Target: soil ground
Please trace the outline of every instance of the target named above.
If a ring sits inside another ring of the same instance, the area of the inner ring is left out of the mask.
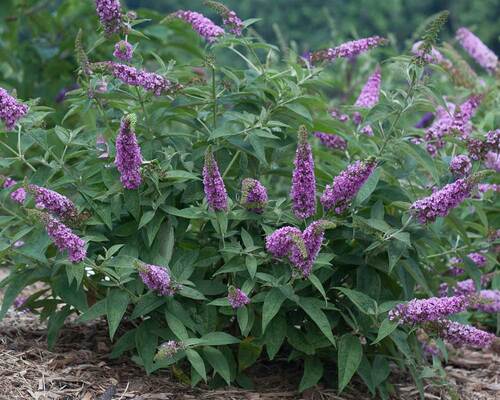
[[[54,351],[48,351],[46,343],[46,325],[40,322],[37,316],[31,313],[11,310],[0,324],[0,400],[34,399],[39,400],[155,400],[272,400],[276,399],[337,400],[357,400],[370,399],[362,384],[354,382],[346,392],[339,396],[335,390],[319,386],[300,395],[295,389],[300,378],[300,370],[279,365],[273,368],[263,365],[255,369],[252,377],[258,391],[247,391],[235,388],[212,390],[201,388],[194,389],[180,383],[166,371],[158,375],[148,376],[130,360],[126,357],[116,360],[109,359],[110,346],[105,321],[99,321],[86,325],[70,323],[63,328]],[[453,354],[447,366],[448,386],[438,387],[430,385],[426,387],[426,399],[500,400],[500,349],[496,346],[487,351],[479,352],[465,349]],[[418,399],[418,392],[406,375],[395,371],[393,382],[396,394],[393,399],[411,400]],[[0,269],[0,281],[7,272]]]

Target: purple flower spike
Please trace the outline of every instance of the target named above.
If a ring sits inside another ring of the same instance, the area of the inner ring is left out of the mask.
[[[219,170],[217,162],[213,154],[209,148],[205,155],[205,161],[203,171],[203,178],[204,190],[207,201],[210,208],[215,211],[227,211],[228,207],[228,198],[225,186]]]
[[[486,257],[482,254],[477,252],[471,252],[473,253],[469,253],[467,256],[477,267],[481,268],[487,265],[487,261]]]
[[[487,168],[495,170],[496,172],[500,172],[500,152],[491,152],[491,151],[486,153],[485,158],[485,165]]]
[[[445,186],[441,189],[436,191],[431,195],[422,199],[416,201],[412,204],[411,209],[416,215],[420,223],[434,222],[438,216],[445,217],[455,208],[460,205],[463,201],[471,196],[471,192],[474,185],[467,179],[459,179],[454,182]]]
[[[250,299],[241,289],[237,288],[235,288],[231,286],[229,289],[227,298],[230,304],[233,309],[237,309],[245,306],[245,305],[250,303]]]
[[[347,147],[347,142],[341,137],[337,135],[320,132],[316,132],[315,131],[314,136],[318,138],[323,145],[328,148],[333,149],[344,151]]]
[[[399,304],[387,314],[389,319],[399,321],[402,323],[413,324],[439,320],[444,317],[461,312],[466,310],[469,302],[465,296],[453,296],[451,297],[434,297],[427,299],[414,299],[405,304]]]
[[[458,155],[451,160],[449,168],[451,173],[455,176],[459,177],[463,177],[468,176],[472,168],[471,161],[467,155]]]
[[[44,219],[46,231],[49,236],[54,242],[56,246],[61,252],[66,251],[68,252],[68,259],[73,263],[78,263],[84,260],[86,256],[85,241],[80,238],[71,231],[71,229],[66,226],[55,218],[48,215],[45,215]]]
[[[298,134],[298,143],[294,162],[295,168],[293,172],[292,185],[290,194],[293,206],[292,208],[296,217],[300,219],[305,219],[315,214],[316,210],[316,181],[314,171],[314,162],[311,147],[307,140],[308,133],[305,127],[300,127]]]
[[[5,123],[7,130],[12,130],[18,121],[20,119],[27,114],[28,110],[28,106],[19,102],[4,89],[0,87],[0,119]]]
[[[476,36],[474,34],[464,27],[461,28],[456,31],[456,37],[459,42],[462,46],[467,52],[475,61],[489,72],[493,72],[497,69],[498,63],[498,59],[496,55]]]
[[[460,347],[465,345],[480,348],[485,348],[490,346],[495,339],[495,335],[478,329],[472,326],[446,320],[439,323],[438,322],[439,336],[446,340],[454,346]]]
[[[326,211],[333,209],[335,213],[340,214],[346,210],[352,200],[366,181],[370,176],[376,167],[376,162],[369,160],[371,161],[357,161],[353,164],[349,165],[346,170],[342,171],[339,175],[335,177],[332,185],[327,185],[323,194],[321,197],[321,202]]]
[[[266,188],[257,180],[249,178],[247,178],[242,181],[242,191],[241,204],[248,210],[259,214],[263,212],[266,205],[268,201],[268,196]]]
[[[19,188],[12,192],[10,196],[12,200],[20,204],[24,204],[26,197],[26,190],[22,187]]]
[[[224,15],[223,22],[223,24],[229,28],[229,32],[235,35],[236,36],[241,36],[244,25],[242,21],[237,15],[234,11],[229,11],[228,13]]]
[[[139,274],[144,284],[151,290],[158,293],[162,296],[173,296],[175,292],[175,286],[172,281],[170,275],[169,271],[165,268],[159,266],[147,264],[139,263],[138,262],[137,267],[139,271]]]
[[[107,34],[111,34],[116,32],[120,30],[122,22],[121,9],[120,0],[96,0],[96,10],[101,23],[104,29]]]
[[[332,61],[338,58],[351,58],[363,53],[386,42],[386,39],[376,36],[350,41],[342,44],[336,47],[316,52],[311,55],[311,60],[314,64],[319,61],[326,60]]]
[[[190,24],[195,31],[208,42],[212,43],[216,41],[218,37],[222,36],[225,33],[223,29],[215,24],[208,18],[198,12],[181,10],[173,14],[177,17],[181,19]]]
[[[3,185],[2,183],[2,188],[5,189],[9,188],[15,185],[17,182],[13,179],[9,177],[2,177],[4,176],[0,177],[0,178],[4,178]]]
[[[490,313],[496,313],[500,312],[500,290],[481,290],[477,297],[474,301],[473,308],[483,312]]]
[[[142,181],[140,168],[143,161],[140,148],[134,131],[135,119],[135,115],[131,114],[122,119],[119,133],[116,139],[116,151],[115,164],[120,174],[120,180],[124,188],[131,190],[138,189]]]
[[[439,51],[433,47],[431,47],[431,50],[429,54],[423,54],[423,51],[419,48],[423,45],[423,41],[419,41],[415,43],[414,44],[412,48],[412,52],[415,56],[423,58],[423,60],[427,63],[438,64],[442,63],[445,59]]]
[[[116,43],[114,53],[113,51],[113,56],[120,60],[127,62],[131,60],[133,56],[133,46],[127,41],[121,40],[120,42]]]
[[[35,185],[29,185],[28,188],[30,192],[34,195],[36,207],[41,210],[45,210],[51,213],[60,219],[68,221],[75,220],[78,215],[78,212],[73,202],[66,197],[54,191]]]
[[[346,122],[350,119],[349,116],[349,115],[343,113],[336,109],[332,109],[330,112],[330,116],[334,119],[335,119],[341,122]]]
[[[158,96],[172,88],[172,84],[169,80],[158,74],[136,69],[136,68],[126,65],[112,62],[108,62],[107,65],[114,77],[120,80],[124,83],[133,86],[138,86],[144,88],[144,89],[153,93]]]
[[[276,230],[270,235],[266,236],[266,249],[269,253],[278,258],[282,258],[287,256],[290,252],[293,244],[297,242],[297,238],[302,239],[302,235],[301,231],[297,228],[289,226],[285,226]]]
[[[415,124],[415,128],[417,128],[418,129],[427,127],[433,121],[434,117],[434,113],[430,112],[426,112],[419,121]]]
[[[380,94],[381,82],[381,70],[378,65],[374,72],[368,79],[361,91],[354,105],[360,108],[370,109],[378,103]],[[353,120],[356,125],[358,125],[362,122],[362,118],[360,112],[355,112],[353,116]],[[373,131],[370,126],[366,126],[360,131],[369,136],[373,136]]]

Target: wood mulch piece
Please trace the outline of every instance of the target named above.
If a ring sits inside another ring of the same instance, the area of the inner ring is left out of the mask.
[[[167,371],[148,376],[126,356],[115,360],[109,359],[111,344],[107,335],[106,321],[98,321],[91,324],[77,324],[71,321],[62,329],[54,351],[48,351],[46,341],[46,325],[40,322],[37,316],[27,311],[23,312],[11,310],[0,324],[0,400],[34,399],[39,400],[262,400],[290,400],[294,399],[315,400],[363,400],[371,398],[361,382],[353,382],[347,391],[338,396],[336,390],[320,386],[301,394],[295,390],[301,377],[298,369],[283,362],[257,366],[252,372],[252,378],[258,391],[249,391],[230,387],[222,389],[192,388],[179,382]],[[461,400],[500,400],[500,348],[493,348],[488,351],[480,352],[465,349],[453,354],[446,368],[448,376],[448,385],[442,387],[430,385],[426,387],[426,399]],[[418,392],[406,374],[395,372],[393,384],[397,394],[393,400],[418,400]],[[5,272],[0,269],[0,281]],[[327,375],[336,373],[332,370]]]

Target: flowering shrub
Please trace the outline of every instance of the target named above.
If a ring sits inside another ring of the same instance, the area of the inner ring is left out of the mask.
[[[498,312],[500,281],[495,273],[500,225],[494,194],[477,189],[499,181],[488,164],[487,154],[498,154],[498,88],[493,85],[498,66],[471,33],[458,32],[468,54],[478,55],[487,72],[471,86],[458,86],[456,76],[467,62],[443,61],[449,53],[438,47],[437,34],[447,15],[439,14],[427,27],[415,55],[406,54],[376,63],[377,47],[389,43],[379,36],[353,41],[283,62],[276,47],[260,41],[246,30],[255,20],[242,21],[234,12],[214,2],[207,2],[221,14],[215,22],[194,11],[180,11],[141,27],[140,16],[125,11],[117,0],[95,1],[101,31],[94,42],[83,33],[76,38],[76,54],[80,64],[77,89],[68,94],[66,116],[55,126],[45,122],[50,109],[14,96],[2,87],[1,135],[2,169],[0,252],[12,267],[0,313],[2,318],[25,286],[41,280],[47,286],[21,303],[48,321],[48,341],[52,347],[66,318],[75,313],[82,322],[105,316],[114,345],[113,358],[127,353],[149,373],[177,364],[176,372],[187,371],[193,385],[213,378],[213,383],[249,385],[248,369],[261,359],[285,358],[305,366],[300,391],[316,384],[332,364],[338,369],[336,384],[342,391],[356,372],[373,394],[389,397],[389,359],[408,371],[417,382],[429,374],[421,351],[432,348],[435,360],[446,351],[444,343],[485,347],[495,339],[493,334],[472,326],[479,322],[486,330],[496,323],[492,313]],[[179,43],[175,61],[161,51],[166,41]],[[422,345],[418,339],[423,331],[430,341]],[[361,77],[350,82],[353,71]]]

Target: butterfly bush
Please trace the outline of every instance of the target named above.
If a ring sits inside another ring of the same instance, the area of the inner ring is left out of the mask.
[[[297,242],[302,241],[303,244],[302,233],[298,228],[289,226],[285,226],[276,230],[271,234],[266,237],[266,250],[272,255],[278,258],[282,258],[290,254],[292,246],[297,246]],[[305,245],[301,253],[301,257],[304,258],[308,255],[305,252]]]
[[[44,223],[46,231],[48,235],[53,241],[59,251],[63,252],[67,251],[69,261],[73,263],[78,263],[84,260],[86,256],[86,249],[85,241],[72,232],[72,230],[57,219],[46,214],[41,217]]]
[[[461,28],[456,31],[456,38],[465,50],[475,61],[489,72],[493,72],[497,69],[498,63],[498,57],[475,35],[471,31],[464,27]]]
[[[241,198],[241,204],[247,209],[258,214],[261,214],[266,206],[268,201],[267,189],[256,179],[247,178],[242,181]]]
[[[120,180],[124,188],[131,190],[134,190],[139,188],[142,182],[141,171],[141,166],[143,161],[140,148],[134,130],[134,126],[135,116],[129,115],[122,119],[119,132],[116,139],[116,151],[115,164],[120,174]]]
[[[207,150],[205,157],[205,161],[203,169],[203,181],[205,196],[208,204],[211,209],[215,211],[226,211],[228,207],[228,195],[216,161],[213,154],[210,150]]]
[[[96,7],[96,11],[102,25],[104,29],[107,34],[111,34],[116,32],[120,30],[122,22],[121,5],[119,0],[95,0]]]
[[[434,47],[432,47],[430,52],[426,55],[421,48],[424,43],[423,41],[419,41],[414,43],[411,50],[414,55],[423,59],[427,63],[438,64],[442,63],[446,60],[441,53]]]
[[[175,286],[172,281],[169,271],[163,267],[149,264],[139,263],[137,266],[140,276],[144,284],[151,290],[162,296],[172,296],[175,292]]]
[[[369,37],[346,42],[336,47],[316,52],[311,55],[312,62],[317,62],[323,60],[333,61],[338,58],[349,58],[357,56],[373,48],[385,43],[387,40],[379,36]]]
[[[373,160],[368,160],[366,161],[357,161],[353,164],[349,165],[346,170],[342,171],[339,175],[335,177],[332,185],[327,185],[323,194],[321,197],[321,202],[326,211],[333,209],[335,213],[340,214],[344,212],[348,208],[350,203],[363,185],[373,172],[376,167],[376,162]]]
[[[238,288],[230,287],[229,289],[227,298],[229,303],[233,309],[237,309],[243,307],[248,304],[250,303],[250,299],[242,290]]]
[[[118,63],[108,62],[106,65],[113,75],[116,78],[126,84],[133,86],[141,87],[157,96],[172,89],[172,83],[167,79],[161,75],[143,70],[139,70],[130,66]]]
[[[468,176],[472,169],[472,163],[467,155],[458,155],[451,160],[449,168],[452,174],[459,177],[463,177]]]
[[[342,151],[346,150],[347,146],[347,142],[340,136],[334,134],[330,134],[318,131],[314,133],[314,136],[317,137],[324,146],[330,149],[342,150]]]
[[[356,101],[354,105],[357,107],[362,108],[370,109],[378,103],[380,94],[381,80],[381,70],[378,65],[375,72],[369,77]],[[360,124],[362,121],[362,117],[359,112],[355,112],[353,116],[353,120],[355,124]],[[373,136],[373,131],[371,127],[367,124],[361,131],[369,136]]]
[[[224,29],[220,27],[215,24],[211,20],[200,13],[193,11],[189,11],[179,10],[174,14],[177,18],[181,19],[190,24],[195,31],[203,38],[208,42],[211,43],[215,42],[220,36],[224,35]]]
[[[78,215],[78,212],[73,202],[65,196],[51,190],[35,185],[30,184],[28,187],[29,192],[33,194],[35,200],[35,204],[38,209],[45,210],[51,213],[55,216],[63,220],[75,220]]]
[[[314,163],[311,146],[307,140],[307,130],[303,127],[299,129],[297,148],[294,163],[295,167],[292,178],[292,185],[290,195],[293,204],[292,208],[294,213],[297,218],[302,219],[308,218],[315,214],[316,210],[316,180],[314,170]]]
[[[21,187],[12,192],[10,196],[13,201],[17,203],[22,204],[25,202],[26,198],[26,192],[25,188]]]
[[[122,61],[123,61],[127,62],[131,60],[133,56],[133,46],[127,41],[123,40],[117,43],[116,42],[115,48],[113,54],[114,57]]]
[[[405,304],[399,304],[389,312],[388,317],[391,320],[397,321],[408,324],[415,324],[430,321],[436,321],[441,319],[444,317],[458,313],[466,310],[469,304],[467,298],[464,296],[453,296],[451,297],[434,297],[426,299],[414,299]]]
[[[473,308],[486,313],[496,313],[500,312],[500,290],[481,290],[478,295],[473,304]]]
[[[161,344],[155,357],[158,360],[171,358],[172,357],[180,351],[184,349],[185,347],[183,343],[174,340],[170,340]]]
[[[16,124],[21,118],[27,114],[28,110],[28,106],[19,102],[4,89],[0,87],[0,118],[4,123],[7,129],[8,130],[12,130]]]
[[[445,340],[457,347],[468,346],[480,348],[485,348],[490,346],[493,342],[495,338],[495,335],[481,330],[469,325],[460,324],[460,323],[446,320],[448,321],[443,321],[438,324],[438,335]]]

